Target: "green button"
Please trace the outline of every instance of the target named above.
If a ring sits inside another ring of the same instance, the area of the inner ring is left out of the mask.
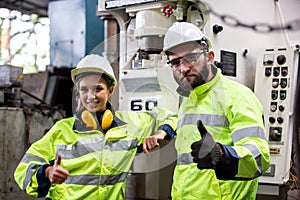
[[[281,92],[280,95],[280,99],[285,99],[286,98],[286,94],[283,92]]]

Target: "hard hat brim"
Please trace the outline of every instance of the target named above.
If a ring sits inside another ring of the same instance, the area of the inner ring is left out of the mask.
[[[87,67],[83,68],[77,68],[72,70],[71,73],[71,77],[73,82],[75,82],[76,76],[80,74],[86,73],[105,74],[113,80],[113,85],[116,85],[117,81],[116,81],[115,77],[112,76],[105,71],[99,68],[93,67]]]
[[[169,47],[169,48],[163,50],[163,52],[162,50],[160,54],[164,56],[165,55],[167,55],[166,51],[167,52],[172,52],[172,49],[178,47],[182,45],[190,42],[201,41],[202,39],[198,40],[193,40],[187,41],[183,43],[178,44],[174,46]],[[208,49],[211,49],[211,45],[210,41],[206,39],[207,40],[203,40],[207,43]]]

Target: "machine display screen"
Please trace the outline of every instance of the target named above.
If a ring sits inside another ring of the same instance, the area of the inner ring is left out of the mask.
[[[237,65],[236,57],[236,53],[227,51],[221,50],[221,54],[220,54],[222,66],[222,72],[224,75],[236,77],[236,73],[237,69],[236,65]]]
[[[157,77],[152,77],[148,78],[141,78],[127,79],[123,79],[123,81],[125,88],[127,92],[150,92],[161,91],[161,89],[157,79]]]

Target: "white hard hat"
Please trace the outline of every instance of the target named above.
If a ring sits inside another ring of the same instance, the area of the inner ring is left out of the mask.
[[[74,83],[74,81],[76,76],[83,73],[101,73],[105,74],[113,80],[113,85],[116,85],[117,81],[114,74],[113,70],[108,60],[105,58],[99,55],[95,54],[91,54],[86,56],[78,62],[76,69],[73,69],[71,72],[71,76]]]
[[[172,48],[178,45],[189,42],[194,41],[205,41],[208,46],[209,50],[211,47],[211,43],[209,39],[203,34],[197,26],[191,23],[185,22],[174,22],[173,24],[168,30],[165,36],[164,41],[163,53],[164,53],[168,51]]]

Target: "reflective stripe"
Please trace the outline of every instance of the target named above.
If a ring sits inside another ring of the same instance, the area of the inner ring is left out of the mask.
[[[105,146],[105,150],[106,149],[113,151],[121,151],[134,149],[137,145],[138,143],[138,139],[134,139],[136,140],[121,140],[113,142],[106,142]]]
[[[68,184],[89,185],[113,185],[120,182],[124,182],[126,178],[128,173],[127,172],[123,172],[123,173],[115,175],[83,175],[69,176],[65,182],[63,183]]]
[[[85,140],[79,140],[77,143],[69,145],[63,145],[61,144],[57,145],[57,151],[63,154],[64,159],[73,159],[90,153],[99,152],[103,150],[103,147],[104,137],[100,137],[102,138],[96,138]],[[134,140],[119,140],[114,142],[110,142],[106,141],[104,148],[105,149],[113,151],[118,151],[129,150],[133,149],[137,146],[138,140],[136,139]]]
[[[211,126],[222,126],[227,127],[229,126],[229,122],[226,116],[221,115],[203,114],[185,114],[183,118],[180,119],[178,123],[179,127],[184,126],[182,125],[194,124],[196,125],[198,120],[200,120],[202,121],[204,125]]]
[[[21,161],[22,162],[26,163],[35,162],[39,162],[39,164],[32,164],[28,165],[25,178],[23,182],[23,190],[26,190],[27,185],[29,184],[33,175],[36,171],[39,166],[47,164],[47,162],[42,158],[32,154],[26,153],[23,157]]]
[[[177,165],[185,165],[193,163],[193,158],[191,154],[192,153],[186,153],[178,155],[177,161]]]
[[[258,149],[256,145],[250,144],[246,144],[242,146],[246,148],[251,152],[251,153],[255,159],[258,167],[258,171],[255,173],[255,177],[260,176],[262,172],[261,158],[261,154],[259,149]]]
[[[31,164],[29,165],[28,165],[25,178],[23,182],[23,190],[25,191],[27,186],[30,182],[33,175],[37,170],[37,169],[40,165],[35,164]]]
[[[63,158],[66,159],[71,159],[79,157],[90,153],[97,152],[101,151],[103,147],[103,143],[104,137],[100,137],[102,138],[96,138],[85,140],[80,140],[75,143],[76,144],[66,145],[60,144],[56,145],[57,151],[63,154]]]
[[[42,158],[32,154],[26,153],[23,157],[21,161],[22,162],[27,163],[31,163],[29,162],[35,161],[41,163],[41,165],[47,164],[46,160]]]
[[[254,126],[256,127],[249,127],[241,129],[238,130],[233,132],[231,135],[232,139],[234,143],[244,138],[249,137],[257,137],[266,140],[266,138],[265,134],[264,129],[258,126]]]

